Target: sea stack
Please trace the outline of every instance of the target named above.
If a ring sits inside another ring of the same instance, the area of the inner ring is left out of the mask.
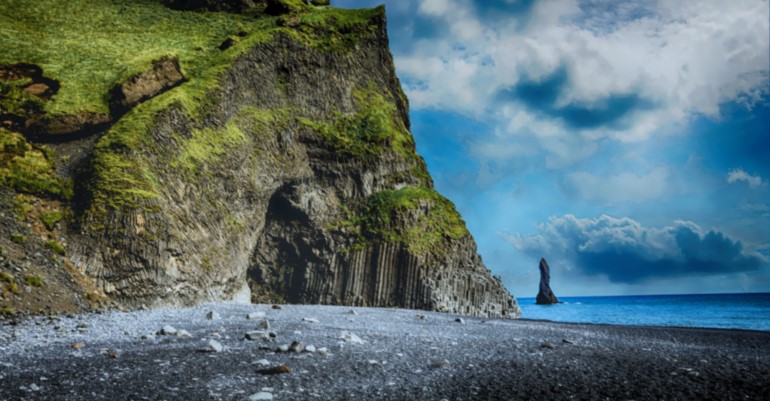
[[[542,257],[539,264],[540,278],[539,291],[536,298],[536,304],[543,305],[554,304],[559,302],[555,295],[553,293],[550,287],[550,269],[547,261]]]

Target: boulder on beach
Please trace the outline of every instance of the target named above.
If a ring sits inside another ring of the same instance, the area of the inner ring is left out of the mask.
[[[539,291],[536,298],[536,304],[543,305],[560,303],[550,288],[550,269],[547,261],[542,257],[539,264],[540,277]]]

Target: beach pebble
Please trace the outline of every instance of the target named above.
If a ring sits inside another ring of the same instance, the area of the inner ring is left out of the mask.
[[[364,340],[363,340],[355,334],[353,332],[347,331],[342,331],[340,338],[347,342],[355,344],[364,344]]]
[[[188,339],[192,338],[192,336],[188,331],[184,330],[179,330],[176,335],[178,337],[184,339]]]
[[[544,342],[540,344],[541,349],[542,348],[549,349],[553,349],[555,348],[554,344],[548,342]]]
[[[319,323],[319,320],[315,318],[304,317],[303,319],[302,317],[302,321],[312,323]]]
[[[158,331],[158,334],[163,335],[174,335],[177,333],[177,329],[169,325],[166,325]]]
[[[209,320],[217,320],[221,318],[221,317],[218,312],[213,311],[209,311],[208,313],[207,311],[206,318]]]
[[[298,341],[294,341],[289,347],[288,351],[291,352],[300,353],[304,351],[305,347],[303,343]]]
[[[307,352],[311,353],[315,353],[316,351],[316,347],[313,345],[307,345],[304,350]]]
[[[247,319],[249,320],[253,320],[262,319],[266,317],[266,314],[263,312],[252,312],[247,315]]]
[[[209,340],[206,346],[203,350],[203,351],[210,352],[222,352],[224,348],[222,344],[219,342],[215,340]]]
[[[257,361],[256,360],[256,364],[263,366],[269,366],[270,364],[271,363],[267,360],[265,359],[261,359]]]
[[[268,341],[273,340],[268,332],[261,330],[257,330],[259,331],[250,331],[245,334],[245,337],[247,340],[254,341],[262,339],[263,340]]]
[[[271,400],[273,400],[273,396],[270,392],[260,391],[260,392],[253,394],[249,397],[249,401]]]
[[[269,322],[267,319],[263,319],[258,322],[257,327],[258,330],[269,330],[270,326]]]
[[[436,360],[431,363],[431,367],[434,368],[444,368],[449,366],[449,361],[445,359],[440,359],[442,360]]]
[[[455,321],[456,322],[462,324],[466,323],[465,322],[464,319],[460,318],[456,318]]]

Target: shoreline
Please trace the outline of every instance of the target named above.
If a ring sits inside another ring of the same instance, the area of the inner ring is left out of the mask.
[[[510,320],[477,318],[413,310],[304,305],[284,305],[278,310],[266,305],[219,303],[188,308],[82,314],[71,317],[31,317],[14,326],[0,320],[0,399],[37,400],[118,399],[204,399],[247,400],[259,398],[281,400],[366,400],[587,399],[770,399],[770,332],[736,329],[567,323],[528,319]],[[245,333],[256,330],[262,318],[246,319],[250,313],[263,313],[276,337],[274,341],[245,341]],[[316,352],[275,352],[278,347],[295,341],[314,346]],[[165,325],[188,332],[190,337],[157,334]],[[286,365],[291,373],[262,375],[260,369]],[[201,352],[212,339],[222,344],[222,352]],[[216,311],[220,319],[206,319],[208,311]]]

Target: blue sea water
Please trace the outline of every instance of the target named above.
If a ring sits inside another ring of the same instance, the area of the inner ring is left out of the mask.
[[[560,304],[548,305],[535,305],[535,298],[518,298],[522,313],[522,318],[531,319],[540,319],[564,322],[599,323],[651,326],[678,326],[762,330],[770,331],[770,293],[742,293],[740,294],[704,294],[672,295],[571,297],[559,297]]]

